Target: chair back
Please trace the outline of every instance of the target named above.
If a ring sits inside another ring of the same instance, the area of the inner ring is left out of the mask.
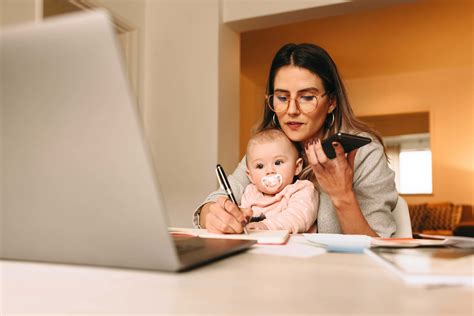
[[[395,207],[392,211],[394,218],[396,223],[397,229],[395,233],[391,238],[413,238],[409,210],[408,206],[406,202],[403,198],[399,196],[397,203]]]

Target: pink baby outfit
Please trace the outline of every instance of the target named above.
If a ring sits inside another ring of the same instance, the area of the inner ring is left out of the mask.
[[[254,184],[250,183],[246,188],[242,197],[241,204],[241,208],[252,208],[254,216],[258,216],[263,212],[267,218],[262,221],[270,230],[288,230],[292,233],[300,233],[307,232],[312,226],[316,220],[319,203],[319,196],[312,183],[307,180],[298,180],[294,183],[287,186],[280,192],[273,196],[266,196],[256,188]]]

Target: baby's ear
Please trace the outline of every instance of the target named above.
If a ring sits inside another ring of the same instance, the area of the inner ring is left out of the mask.
[[[295,176],[300,175],[298,174],[302,171],[303,167],[303,160],[302,158],[298,158],[296,162]]]
[[[251,177],[250,173],[248,169],[246,169],[246,173],[249,180],[252,184],[255,184]]]

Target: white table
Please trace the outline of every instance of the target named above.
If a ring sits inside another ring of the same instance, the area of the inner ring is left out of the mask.
[[[159,272],[11,261],[0,261],[1,281],[1,311],[6,315],[10,313],[75,313],[86,314],[113,313],[208,314],[261,315],[278,313],[287,314],[340,314],[377,315],[381,314],[412,315],[473,315],[473,289],[463,287],[440,287],[434,288],[408,287],[392,273],[364,254],[339,254],[329,253],[307,259],[283,257],[246,253],[242,253],[188,272],[177,274]]]

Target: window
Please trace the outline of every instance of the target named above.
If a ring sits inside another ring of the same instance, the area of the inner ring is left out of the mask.
[[[358,117],[363,121],[381,133],[385,144],[390,167],[394,170],[396,175],[395,180],[398,192],[402,194],[430,194],[433,192],[432,185],[432,162],[430,144],[429,121],[429,112],[414,112],[412,113],[401,113],[384,115],[368,116]]]
[[[431,152],[429,142],[429,133],[415,134],[388,137],[384,137],[384,141],[387,147],[387,154],[389,157],[389,165],[395,172],[396,176],[395,180],[398,191],[402,194],[432,194],[432,163]]]

